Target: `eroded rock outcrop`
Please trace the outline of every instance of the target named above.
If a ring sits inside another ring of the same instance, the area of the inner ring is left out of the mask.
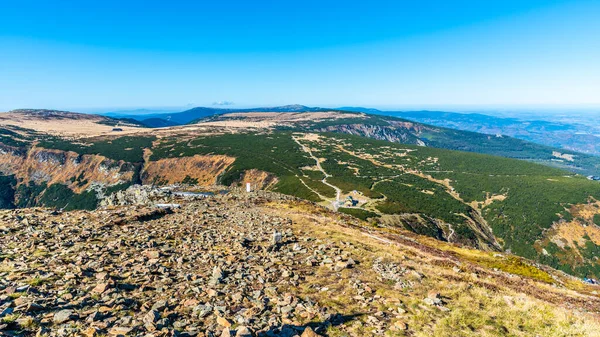
[[[408,144],[415,144],[424,146],[426,144],[414,134],[419,135],[423,130],[422,125],[418,125],[410,122],[390,122],[390,126],[362,124],[344,124],[329,126],[317,129],[318,132],[333,132],[351,134],[379,140],[383,140]]]
[[[273,174],[260,170],[255,169],[251,169],[244,172],[239,182],[245,186],[246,183],[250,183],[252,189],[267,189],[275,184],[279,181],[277,177]]]
[[[184,182],[188,182],[203,186],[215,185],[219,176],[235,161],[235,158],[222,155],[195,155],[190,157],[168,158],[148,162],[145,167],[142,179],[144,184],[149,184],[158,183],[165,185]]]
[[[19,184],[27,184],[32,181],[36,184],[44,183],[48,186],[55,184],[65,184],[77,194],[89,188],[91,184],[100,184],[104,186],[110,186],[130,181],[134,177],[135,167],[127,162],[112,160],[100,155],[82,155],[72,152],[34,147],[27,151],[3,146],[0,150],[0,174],[5,175],[14,175]]]

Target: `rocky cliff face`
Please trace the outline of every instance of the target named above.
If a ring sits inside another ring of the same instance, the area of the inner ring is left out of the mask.
[[[426,144],[417,136],[422,132],[423,126],[421,125],[417,125],[407,122],[390,122],[389,126],[362,124],[356,124],[334,125],[316,129],[317,132],[333,132],[350,134],[374,139],[407,144],[412,144],[424,146]]]
[[[186,182],[197,184],[203,186],[215,185],[219,176],[235,161],[235,158],[221,155],[195,155],[190,157],[170,158],[162,159],[155,161],[150,161],[146,163],[142,177],[142,181],[146,184],[158,183],[165,185]]]
[[[0,175],[14,175],[22,185],[33,182],[38,184],[44,182],[48,185],[59,183],[67,185],[77,193],[85,190],[93,183],[110,186],[132,180],[134,172],[133,167],[127,163],[108,159],[102,156],[94,155],[80,155],[74,152],[68,152],[57,150],[52,150],[34,147],[26,151],[4,147],[0,151]]]
[[[260,170],[252,169],[244,172],[244,173],[238,182],[244,185],[244,189],[246,183],[250,183],[253,190],[260,189],[267,189],[273,186],[278,183],[278,178],[274,175],[270,173]]]
[[[41,186],[37,194],[28,197],[37,198],[43,193],[45,188],[55,185],[64,185],[74,193],[78,194],[88,191],[99,191],[112,186],[132,182],[137,170],[134,165],[121,161],[115,161],[99,155],[82,155],[72,152],[39,148],[34,146],[26,150],[21,148],[13,148],[8,146],[0,145],[0,175],[14,177],[16,184],[12,187],[18,190],[20,186]],[[25,197],[15,193],[16,203],[19,203],[18,197]]]

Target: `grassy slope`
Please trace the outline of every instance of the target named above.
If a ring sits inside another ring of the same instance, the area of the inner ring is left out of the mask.
[[[540,251],[534,249],[534,244],[554,222],[572,215],[565,209],[574,204],[586,203],[589,197],[600,199],[600,184],[561,170],[521,161],[485,155],[395,144],[387,142],[367,140],[361,137],[336,135],[334,138],[342,139],[355,150],[370,153],[382,153],[380,148],[392,148],[391,152],[407,149],[414,151],[403,157],[382,156],[387,164],[403,164],[410,168],[423,171],[437,179],[451,179],[451,184],[465,202],[483,201],[486,195],[501,194],[506,196],[506,200],[493,202],[483,210],[483,216],[493,228],[495,235],[503,240],[504,247],[519,255],[540,260],[545,263],[572,273],[583,275],[600,275],[600,266],[593,259],[589,259],[579,267],[572,269],[554,258],[542,255]],[[404,175],[389,182],[378,184],[375,190],[385,194],[391,202],[383,205],[385,212],[406,211],[419,211],[453,222],[452,216],[466,206],[448,197],[432,186],[430,181],[411,177],[408,181]],[[599,247],[589,240],[584,251],[589,252],[597,251]],[[423,189],[436,191],[434,195],[419,193]],[[426,158],[437,158],[437,162],[433,163]]]
[[[296,229],[322,240],[334,240],[345,245],[344,249],[359,261],[355,268],[336,273],[324,266],[300,284],[302,295],[347,315],[353,314],[364,315],[369,308],[351,297],[358,291],[354,284],[369,284],[373,293],[361,294],[368,297],[375,293],[381,300],[377,309],[395,316],[399,326],[406,326],[406,330],[387,331],[385,336],[593,336],[598,328],[596,319],[583,313],[568,313],[564,306],[570,306],[571,296],[580,296],[573,291],[589,294],[594,288],[578,282],[560,281],[561,286],[556,287],[555,272],[550,273],[533,265],[528,261],[509,255],[491,253],[462,248],[399,230],[350,226],[344,221],[336,221],[335,216],[306,205],[270,204],[267,208],[269,214],[282,214],[292,219]],[[394,282],[373,274],[374,261],[379,261],[408,271],[401,281],[406,287],[398,288]],[[448,310],[444,311],[422,305],[424,300],[431,292],[440,293]],[[370,336],[373,332],[365,329],[359,324],[354,324],[354,332],[358,335]],[[345,332],[337,327],[331,327],[328,336],[347,336]],[[325,294],[319,290],[324,288],[329,289]]]
[[[138,163],[143,161],[143,149],[152,147],[152,143],[156,138],[152,136],[126,136],[113,139],[105,139],[95,140],[91,139],[81,143],[75,143],[55,137],[48,137],[40,142],[38,146],[43,148],[63,150],[64,151],[72,151],[81,154],[98,154],[116,160],[121,160],[133,163]]]

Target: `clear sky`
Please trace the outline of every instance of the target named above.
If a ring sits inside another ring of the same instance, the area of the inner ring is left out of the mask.
[[[237,107],[288,104],[320,106],[420,107],[445,106],[524,106],[600,105],[600,1],[506,0],[342,1],[226,0],[220,1],[112,1],[36,1],[0,1],[0,110],[28,107],[67,109],[209,105],[215,102],[233,102]]]

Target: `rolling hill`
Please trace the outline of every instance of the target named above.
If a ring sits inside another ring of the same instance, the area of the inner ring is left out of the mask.
[[[5,208],[43,206],[67,209],[94,209],[106,196],[135,184],[169,185],[176,184],[207,186],[220,185],[235,186],[249,181],[257,189],[266,189],[308,200],[377,224],[402,228],[438,239],[490,251],[509,251],[579,276],[599,277],[600,267],[597,258],[600,247],[600,184],[563,170],[525,161],[482,154],[430,147],[425,141],[442,143],[454,138],[454,145],[491,148],[515,145],[508,153],[519,153],[514,140],[475,134],[459,143],[453,131],[392,118],[339,112],[276,113],[272,112],[249,112],[215,116],[198,124],[161,130],[141,129],[130,135],[103,135],[74,139],[8,125],[1,128],[0,163],[1,203]]]
[[[40,109],[19,109],[0,114],[0,127],[11,129],[28,129],[40,132],[46,134],[69,137],[83,137],[93,135],[109,135],[117,132],[124,133],[133,133],[147,127],[144,124],[134,119],[124,118],[116,118],[90,114],[86,114],[63,111]]]
[[[228,109],[201,107],[175,113],[121,116],[137,120],[142,124],[149,127],[168,127],[210,121],[217,121],[221,118],[231,120],[236,113],[274,113],[331,112],[346,113],[348,118],[316,125],[334,132],[344,132],[397,142],[488,154],[531,161],[568,170],[583,175],[600,175],[600,157],[594,156],[595,150],[589,147],[597,143],[588,138],[593,136],[579,135],[573,127],[554,122],[535,121],[531,122],[523,122],[516,119],[495,117],[479,114],[464,114],[426,111],[408,112],[397,112],[357,107],[347,107],[332,109],[294,105],[245,109]],[[587,137],[587,147],[570,145],[557,139],[573,139]],[[351,112],[368,114],[366,118],[360,116],[354,121]],[[580,149],[588,153],[579,152],[572,149]],[[559,132],[568,133],[568,138]],[[305,127],[311,123],[302,123]]]
[[[485,134],[434,126],[395,117],[366,114],[354,112],[335,111],[337,117],[315,121],[307,120],[291,120],[287,123],[283,120],[278,121],[278,126],[308,131],[347,133],[392,142],[480,153],[531,161],[550,166],[568,170],[572,172],[584,175],[600,175],[600,157],[546,146],[506,136]],[[251,113],[239,114],[229,114],[211,116],[202,121],[209,122],[240,120],[259,122],[273,120],[274,114],[263,116]],[[290,119],[292,115],[286,114],[286,118]]]
[[[135,114],[126,114],[110,115],[124,118],[128,118],[135,119],[151,127],[157,127],[181,125],[189,124],[210,116],[236,112],[309,112],[328,111],[329,109],[314,107],[309,107],[301,105],[288,105],[284,106],[238,109],[231,109],[207,107],[197,107],[187,110],[179,112],[165,113]]]

